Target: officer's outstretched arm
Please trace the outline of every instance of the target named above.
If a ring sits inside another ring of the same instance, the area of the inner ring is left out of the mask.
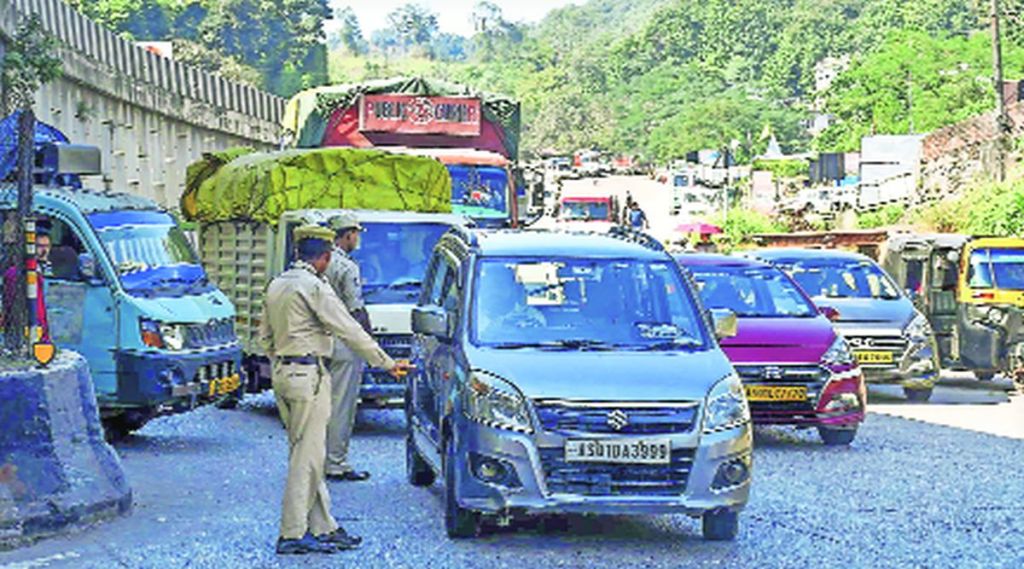
[[[323,283],[313,291],[312,306],[315,313],[324,325],[351,349],[368,362],[372,366],[380,369],[391,370],[396,364],[376,342],[349,313],[342,302],[327,283]]]

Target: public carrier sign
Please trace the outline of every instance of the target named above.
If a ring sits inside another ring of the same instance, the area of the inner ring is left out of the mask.
[[[458,136],[479,136],[481,132],[481,103],[479,99],[462,97],[434,97],[385,94],[387,95],[362,95],[359,109],[360,132],[384,132],[410,134],[438,134]]]

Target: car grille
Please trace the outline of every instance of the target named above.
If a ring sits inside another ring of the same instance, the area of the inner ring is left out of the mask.
[[[236,341],[234,326],[234,320],[230,318],[215,320],[211,320],[205,323],[184,325],[184,349],[198,349],[224,345]]]
[[[745,382],[764,384],[777,383],[805,385],[823,383],[828,379],[828,372],[819,366],[815,365],[808,366],[778,365],[737,365],[735,368],[741,379]]]
[[[235,372],[235,365],[233,361],[222,362],[204,365],[198,368],[194,377],[193,381],[200,382],[231,377]]]
[[[374,337],[383,350],[393,359],[399,360],[400,359],[407,360],[411,359],[413,339],[413,335],[385,335]],[[380,384],[391,383],[404,383],[405,379],[398,379],[393,377],[385,370],[380,370],[374,369],[369,371],[373,378],[374,383]]]
[[[590,496],[674,496],[683,494],[694,462],[695,449],[677,449],[672,451],[671,462],[666,465],[633,464],[572,463],[564,461],[564,448],[540,448],[540,455],[548,490],[552,493],[563,493]]]
[[[608,405],[594,406],[573,405],[540,400],[535,402],[535,407],[538,418],[546,431],[624,434],[672,434],[689,432],[695,423],[698,409],[698,404],[694,403],[681,404],[677,406],[637,407]],[[613,421],[612,414],[624,416],[625,420]]]

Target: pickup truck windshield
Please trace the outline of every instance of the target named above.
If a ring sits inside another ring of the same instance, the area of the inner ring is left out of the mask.
[[[902,297],[897,287],[882,269],[870,261],[864,261],[828,258],[793,261],[777,261],[776,264],[783,267],[811,298],[866,298],[894,300]]]
[[[206,275],[189,241],[170,215],[159,211],[130,211],[97,212],[87,217],[103,245],[127,292],[156,290],[162,288],[190,287],[197,284],[207,285]]]
[[[566,220],[609,220],[609,204],[606,202],[595,202],[567,201],[562,203],[562,212],[561,217]]]
[[[706,307],[710,309],[729,309],[741,317],[813,317],[817,315],[816,309],[799,290],[796,284],[779,269],[762,267],[710,266],[690,267],[693,275],[699,286],[701,295]]]
[[[388,290],[399,291],[406,295],[417,295],[433,250],[437,242],[450,226],[442,223],[408,223],[364,222],[365,231],[362,236],[360,246],[351,255],[359,266],[368,300],[381,301],[377,296]]]
[[[970,288],[992,288],[1010,290],[1024,290],[1024,250],[1020,249],[1000,248],[987,248],[971,251],[968,279]]]
[[[504,168],[493,166],[480,166],[449,164],[448,169],[452,182],[452,204],[455,209],[472,217],[508,217],[507,195],[508,187],[508,173]]]
[[[498,348],[534,347],[560,349],[596,349],[617,347],[657,350],[683,350],[704,349],[708,344],[704,322],[677,268],[670,261],[658,262],[636,260],[559,258],[505,258],[484,260],[477,264],[474,289],[472,326],[475,344]]]

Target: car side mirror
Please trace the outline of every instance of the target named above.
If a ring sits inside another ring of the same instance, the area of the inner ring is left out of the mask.
[[[78,270],[83,280],[90,283],[98,280],[95,259],[90,253],[83,253],[78,256]]]
[[[828,306],[822,306],[818,308],[819,313],[826,317],[830,321],[834,322],[838,321],[840,317],[840,313],[836,308]]]
[[[446,342],[452,340],[452,333],[450,329],[450,320],[448,314],[443,308],[435,306],[414,307],[412,314],[412,328],[414,333],[431,336]]]
[[[727,309],[712,309],[710,310],[716,338],[721,339],[734,337],[738,335],[738,318],[735,312]]]

